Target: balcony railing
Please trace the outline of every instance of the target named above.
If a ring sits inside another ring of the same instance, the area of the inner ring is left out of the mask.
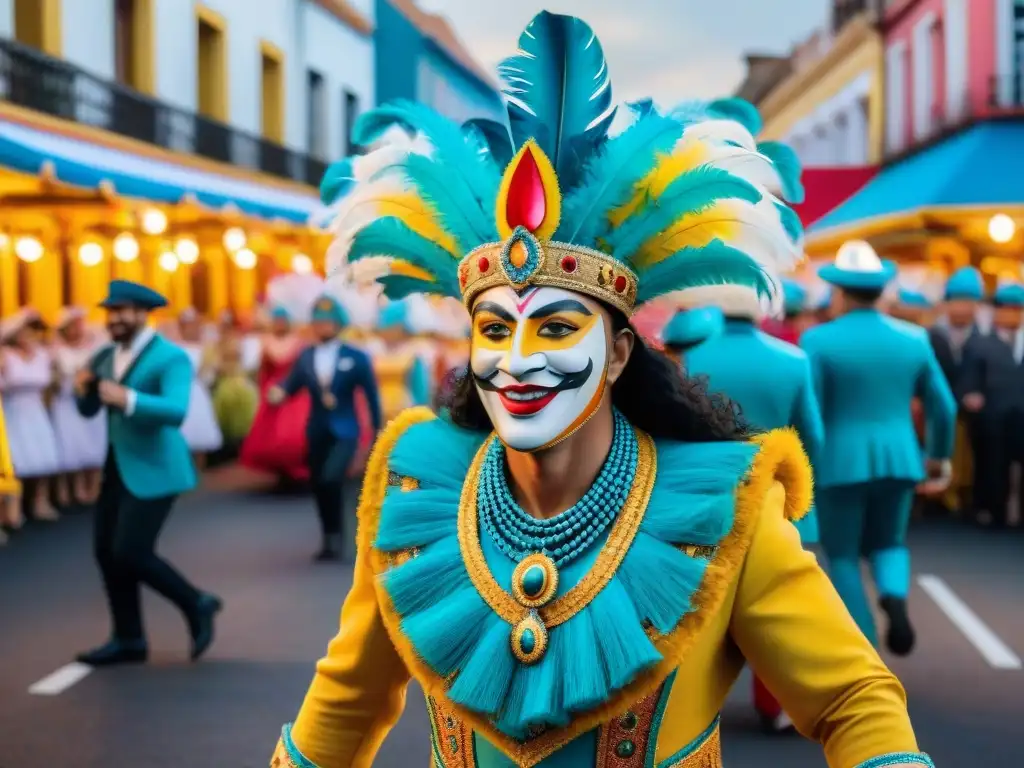
[[[177,152],[199,155],[214,160],[313,185],[319,185],[327,165],[324,161],[232,127],[211,118],[174,107],[118,83],[103,80],[77,67],[11,40],[0,40],[0,99],[33,110],[98,128]]]

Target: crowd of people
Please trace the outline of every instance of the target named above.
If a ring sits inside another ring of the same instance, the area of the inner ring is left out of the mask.
[[[279,402],[267,394],[287,381],[306,347],[317,342],[315,302],[326,292],[335,296],[343,314],[333,335],[367,354],[372,362],[372,384],[353,393],[359,423],[360,453],[351,463],[350,474],[357,475],[375,434],[366,393],[379,398],[380,418],[390,419],[407,406],[430,403],[447,372],[468,360],[468,323],[460,307],[414,300],[387,302],[375,288],[331,287],[318,277],[289,274],[270,281],[262,309],[247,323],[228,312],[211,322],[190,307],[153,325],[186,352],[193,368],[187,414],[180,428],[197,468],[237,461],[248,470],[287,482],[303,483],[310,480],[309,455],[312,400],[308,391],[297,391]],[[0,543],[6,543],[28,518],[48,522],[57,521],[62,513],[96,504],[107,447],[107,418],[103,412],[86,418],[75,405],[74,378],[111,339],[104,325],[91,323],[85,309],[71,306],[49,326],[37,312],[28,308],[0,322],[0,392],[9,456],[22,493],[0,497]],[[337,552],[333,543],[324,551]]]

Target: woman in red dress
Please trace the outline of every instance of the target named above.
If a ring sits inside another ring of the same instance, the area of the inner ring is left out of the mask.
[[[308,480],[306,426],[310,410],[309,396],[304,391],[278,405],[270,404],[265,396],[269,388],[279,383],[288,373],[303,347],[303,343],[298,333],[293,330],[290,315],[287,310],[279,307],[272,310],[270,331],[263,338],[258,380],[260,403],[252,427],[241,448],[240,461],[243,466],[256,471],[273,474],[291,480]]]

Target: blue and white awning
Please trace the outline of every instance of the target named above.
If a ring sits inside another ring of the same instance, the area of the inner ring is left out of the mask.
[[[170,162],[154,159],[5,121],[0,121],[0,165],[25,173],[38,174],[48,165],[56,181],[88,189],[111,185],[118,194],[128,197],[173,204],[189,198],[216,210],[232,204],[244,213],[267,219],[277,218],[304,223],[322,207],[314,190],[307,195],[190,168]]]

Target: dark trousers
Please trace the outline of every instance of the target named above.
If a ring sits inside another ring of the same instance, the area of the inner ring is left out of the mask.
[[[976,419],[973,435],[974,469],[975,473],[973,494],[975,507],[979,511],[988,512],[996,525],[1003,525],[1007,523],[1011,484],[1011,464],[1024,461],[1024,435],[1020,434],[1024,426],[1024,414],[1016,410],[998,413],[981,413]]]
[[[122,640],[133,641],[144,639],[140,600],[140,585],[145,584],[172,602],[190,619],[195,613],[200,592],[166,561],[156,554],[155,549],[160,532],[170,513],[176,496],[142,500],[131,494],[124,484],[111,451],[104,467],[102,489],[97,504],[94,522],[94,553],[101,572],[112,618],[114,636]]]
[[[324,537],[335,537],[341,534],[345,486],[347,471],[355,452],[356,440],[340,440],[329,433],[309,434],[309,465],[313,492],[322,531]]]

